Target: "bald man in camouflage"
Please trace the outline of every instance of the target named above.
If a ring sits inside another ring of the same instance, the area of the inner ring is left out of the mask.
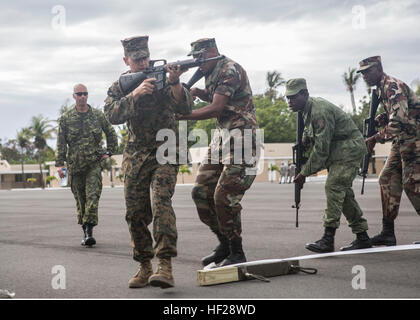
[[[205,74],[205,89],[191,88],[191,94],[211,104],[193,111],[190,115],[180,117],[180,119],[191,120],[217,119],[217,130],[210,145],[207,158],[201,163],[192,194],[201,221],[208,226],[217,236],[219,243],[213,253],[203,258],[201,263],[205,266],[213,262],[223,266],[247,261],[242,247],[241,224],[241,207],[240,203],[245,193],[251,186],[255,178],[255,172],[248,170],[256,164],[250,159],[241,159],[235,161],[235,148],[245,153],[246,146],[236,145],[235,136],[243,137],[245,130],[253,134],[252,145],[247,146],[254,155],[256,150],[255,139],[255,131],[258,127],[256,117],[255,109],[252,98],[252,93],[246,72],[239,64],[224,56],[221,60],[209,62],[200,66],[200,70]],[[191,43],[192,50],[189,54],[196,58],[200,57],[207,58],[219,56],[215,38],[204,38]],[[221,132],[229,133],[231,137],[224,145],[217,135]],[[219,152],[224,149],[228,152],[221,156]],[[216,156],[211,150],[219,150]]]
[[[375,135],[365,140],[370,154],[377,142],[382,143],[392,140],[392,148],[386,163],[379,177],[383,216],[381,233],[372,238],[372,244],[389,246],[396,245],[396,239],[394,229],[394,221],[398,215],[402,191],[406,193],[417,214],[420,215],[420,100],[409,86],[402,81],[386,74],[383,70],[380,56],[373,56],[360,61],[360,67],[357,72],[361,72],[366,83],[370,86],[376,86],[379,98],[384,106],[385,111],[376,117],[376,122],[382,129]]]
[[[158,148],[166,141],[157,141],[157,133],[162,129],[177,131],[175,113],[188,114],[192,111],[193,101],[188,90],[184,89],[179,80],[182,71],[176,67],[168,68],[168,74],[165,86],[162,90],[157,90],[154,84],[155,78],[148,78],[130,93],[124,95],[117,80],[109,89],[104,108],[107,117],[111,123],[116,124],[126,123],[128,128],[128,142],[125,148],[123,161],[125,201],[126,205],[126,219],[131,237],[133,252],[133,259],[140,263],[138,271],[129,281],[129,288],[141,288],[150,285],[165,288],[174,287],[174,281],[172,270],[172,258],[177,256],[177,238],[176,219],[171,200],[174,193],[179,168],[177,163],[161,163],[157,158]],[[124,51],[124,62],[131,69],[127,72],[141,72],[149,67],[150,55],[148,44],[148,36],[138,36],[122,40]],[[151,261],[155,254],[158,258],[158,268],[153,274]],[[148,227],[152,222],[155,245]],[[152,192],[152,203],[151,201],[150,188]]]
[[[88,96],[88,91],[85,85],[79,84],[74,86],[73,97],[76,103],[69,111],[65,112],[58,121],[57,152],[55,165],[61,178],[64,177],[63,169],[67,162],[67,168],[70,175],[71,189],[76,201],[78,215],[78,223],[82,225],[84,236],[81,244],[89,246],[96,244],[96,240],[93,236],[93,227],[98,224],[98,206],[102,188],[102,177],[101,173],[104,166],[104,161],[117,151],[118,141],[116,133],[113,127],[106,119],[102,111],[91,107],[87,102]],[[105,151],[101,145],[102,139],[102,132],[106,134],[107,147]]]
[[[309,158],[293,181],[303,187],[307,177],[323,169],[328,169],[328,175],[325,185],[325,190],[327,201],[327,207],[323,216],[324,234],[321,239],[313,243],[306,244],[307,249],[319,253],[334,252],[334,239],[336,230],[340,224],[341,212],[346,217],[349,226],[356,235],[356,240],[349,245],[340,249],[342,251],[367,248],[371,247],[371,242],[367,233],[368,225],[356,200],[352,188],[352,184],[359,170],[361,161],[366,152],[366,147],[361,133],[348,114],[328,101],[321,98],[310,97],[307,88],[305,79],[300,78],[287,81],[285,94],[289,105],[293,112],[303,111],[304,125],[303,143]]]

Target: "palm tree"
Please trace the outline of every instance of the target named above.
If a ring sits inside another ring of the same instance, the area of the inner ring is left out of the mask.
[[[353,110],[353,114],[356,114],[356,107],[354,95],[355,86],[361,75],[355,71],[358,69],[354,68],[353,69],[349,67],[348,72],[344,72],[343,77],[344,84],[346,85],[346,89],[350,92],[351,97],[351,101]]]
[[[46,141],[52,137],[54,132],[55,132],[55,128],[50,124],[51,121],[45,118],[41,115],[35,116],[31,119],[31,123],[30,130],[31,134],[34,139],[34,145],[38,152],[38,161],[40,170],[41,180],[41,185],[44,190],[45,186],[42,171],[42,154],[45,150],[47,143]]]
[[[21,154],[21,165],[22,175],[24,186],[25,189],[26,187],[26,181],[24,171],[24,157],[25,151],[27,151],[30,145],[30,140],[31,130],[28,128],[24,128],[20,130],[22,131],[17,132],[17,144],[19,145]]]
[[[188,173],[190,176],[191,172],[190,169],[188,165],[182,165],[181,167],[180,165],[179,172],[181,173],[182,177],[182,182],[184,185],[184,173]]]
[[[273,103],[277,96],[277,91],[276,89],[280,86],[285,84],[286,83],[285,79],[281,76],[281,72],[275,71],[275,70],[271,72],[267,72],[266,79],[268,86],[268,88],[264,95],[272,101],[273,101]]]

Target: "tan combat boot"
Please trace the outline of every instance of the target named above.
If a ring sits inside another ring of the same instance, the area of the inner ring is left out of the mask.
[[[159,259],[158,266],[156,273],[150,276],[149,280],[149,284],[152,286],[159,287],[163,289],[173,287],[174,285],[174,279],[172,275],[172,271],[171,258],[161,258],[163,259]]]
[[[141,262],[139,268],[137,272],[129,281],[129,288],[142,288],[148,285],[148,281],[149,277],[153,274],[152,265],[150,260],[146,260],[148,261]]]

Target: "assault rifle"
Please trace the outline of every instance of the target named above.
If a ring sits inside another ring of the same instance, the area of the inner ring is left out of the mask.
[[[128,94],[132,91],[146,79],[151,78],[155,78],[156,80],[154,84],[157,90],[161,90],[165,86],[166,80],[166,70],[165,66],[180,66],[181,70],[183,70],[198,66],[211,61],[215,61],[224,58],[224,56],[216,56],[218,57],[206,58],[196,58],[180,61],[169,63],[164,59],[156,60],[151,60],[147,69],[141,72],[129,73],[122,75],[119,80],[119,83],[124,95]],[[200,78],[196,79],[194,83],[198,81],[202,76]]]
[[[302,166],[304,162],[304,157],[303,155],[304,149],[302,140],[304,128],[304,124],[303,115],[302,111],[299,111],[298,114],[297,126],[296,143],[292,148],[293,154],[293,163],[296,166],[295,171],[295,177],[301,172]],[[298,221],[298,215],[300,206],[301,198],[301,187],[295,182],[295,196],[294,194],[295,201],[295,205],[292,206],[292,208],[296,208],[296,229],[299,226]]]
[[[366,139],[376,134],[376,124],[375,117],[380,101],[375,89],[372,89],[372,96],[371,100],[369,114],[369,118],[364,119],[363,131],[363,135],[365,139]],[[366,176],[367,176],[370,159],[371,154],[366,154],[363,159],[363,161],[360,175],[361,175],[363,179],[361,193],[363,196],[364,192],[364,187]]]

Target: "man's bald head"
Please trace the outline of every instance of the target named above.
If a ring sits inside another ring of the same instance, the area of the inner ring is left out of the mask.
[[[73,92],[73,93],[82,92],[88,92],[87,87],[84,85],[79,83],[79,84],[74,85]]]

